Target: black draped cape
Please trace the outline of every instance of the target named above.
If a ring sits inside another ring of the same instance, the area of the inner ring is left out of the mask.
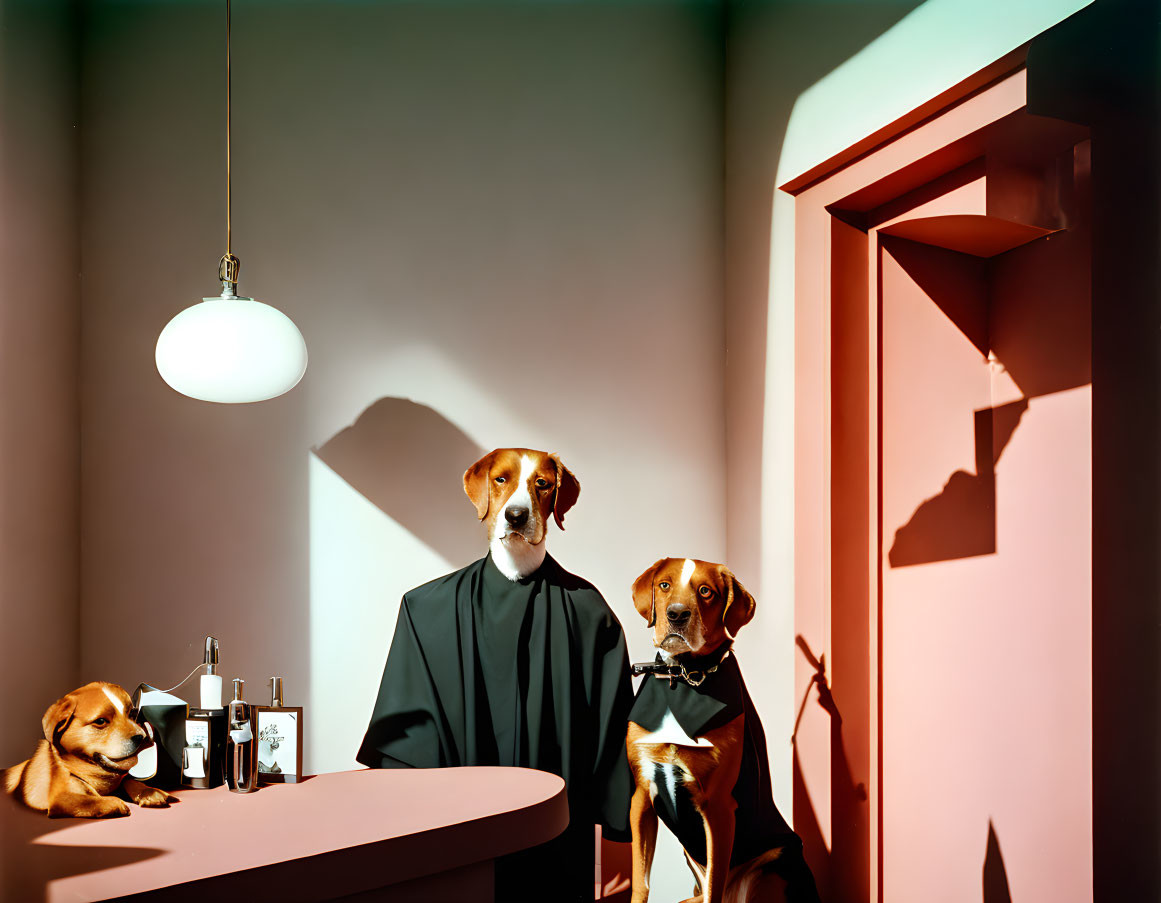
[[[629,840],[628,808],[632,787],[624,746],[628,712],[633,700],[625,641],[621,626],[596,587],[562,569],[550,555],[530,578],[510,582],[487,557],[405,594],[368,729],[356,759],[368,767],[430,767],[476,765],[512,765],[536,768],[562,776],[567,784],[571,826],[559,840],[524,860],[519,874],[554,873],[560,900],[573,898],[561,885],[563,871],[573,875],[576,893],[592,896],[593,824],[599,822],[610,839]],[[499,867],[496,893],[502,892]]]
[[[739,775],[733,791],[737,806],[734,844],[731,859],[732,868],[771,848],[788,844],[799,846],[800,842],[774,804],[764,731],[745,686],[736,658],[731,654],[696,688],[679,678],[673,681],[647,676],[642,683],[628,719],[649,731],[657,730],[668,711],[689,736],[695,738],[743,714],[743,751]],[[700,819],[683,811],[685,800],[660,793],[654,803],[659,815],[694,859],[705,865],[705,838]]]

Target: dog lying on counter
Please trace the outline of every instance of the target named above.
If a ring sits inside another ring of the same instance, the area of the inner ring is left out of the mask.
[[[166,807],[177,799],[127,776],[140,751],[154,744],[151,734],[134,720],[135,713],[130,695],[121,687],[113,683],[91,682],[56,701],[45,713],[42,722],[44,736],[32,757],[0,773],[0,784],[4,791],[31,808],[46,812],[49,817],[78,817],[95,818],[127,816],[131,812],[125,801],[114,794],[120,791],[140,807]]]
[[[699,892],[685,903],[819,903],[813,877],[804,859],[801,842],[774,805],[764,733],[732,651],[734,636],[753,618],[756,602],[725,565],[690,559],[660,559],[633,583],[634,606],[654,630],[654,645],[660,650],[655,663],[633,666],[634,673],[646,673],[630,714],[625,744],[636,786],[630,809],[633,863],[632,902],[646,903],[659,816],[681,843]]]

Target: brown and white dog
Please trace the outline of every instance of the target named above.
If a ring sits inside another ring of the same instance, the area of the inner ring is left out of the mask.
[[[633,668],[647,675],[630,714],[625,746],[636,785],[630,812],[633,862],[632,903],[646,902],[659,815],[681,843],[700,892],[690,902],[818,901],[812,876],[802,857],[801,842],[779,814],[773,802],[764,735],[731,649],[735,635],[754,617],[756,601],[725,565],[691,559],[661,558],[633,583],[633,604],[653,629],[653,644],[660,650],[657,663]]]
[[[557,455],[524,448],[505,448],[492,451],[468,468],[463,477],[465,491],[476,508],[479,520],[486,522],[492,558],[499,570],[510,580],[521,579],[535,572],[543,562],[546,554],[545,543],[549,518],[554,518],[558,527],[563,530],[564,515],[578,500],[580,488],[578,480],[561,462]]]
[[[32,757],[0,773],[0,784],[4,791],[31,808],[46,812],[51,817],[116,817],[131,814],[125,801],[112,795],[121,789],[138,806],[165,807],[176,799],[127,776],[141,750],[153,744],[152,736],[135,721],[132,699],[120,685],[94,681],[67,694],[51,705],[42,718],[43,737]]]

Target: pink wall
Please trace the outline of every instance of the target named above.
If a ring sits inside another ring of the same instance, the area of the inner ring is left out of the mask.
[[[906,241],[883,244],[882,271],[882,766],[884,899],[978,901],[981,866],[1004,875],[1013,899],[1090,900],[1092,883],[1091,504],[1092,467],[1087,209],[1080,203],[1069,214],[1069,230],[987,260]],[[1087,193],[1087,152],[1078,171],[1080,192]]]
[[[69,3],[7,0],[0,5],[0,272],[0,388],[0,633],[5,651],[0,656],[0,708],[6,727],[0,731],[0,768],[30,755],[40,734],[39,720],[50,703],[75,686],[77,676],[79,435],[77,386],[80,312],[78,270],[75,30]]]

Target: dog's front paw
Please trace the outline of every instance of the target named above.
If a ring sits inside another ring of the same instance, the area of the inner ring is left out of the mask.
[[[178,802],[177,798],[170,796],[162,790],[150,787],[135,779],[129,778],[123,782],[122,789],[131,801],[143,807],[166,807],[171,803]]]
[[[47,808],[47,813],[50,818],[108,818],[128,816],[130,812],[129,806],[121,799],[110,796],[100,796],[94,793],[81,793],[74,792],[62,794],[51,800]]]
[[[93,813],[92,817],[105,818],[109,818],[129,816],[131,811],[127,803],[120,799],[115,797],[100,797],[98,801],[93,804]]]
[[[172,803],[178,802],[177,798],[171,796],[163,791],[152,788],[146,788],[146,791],[134,797],[134,802],[143,807],[167,807]]]

